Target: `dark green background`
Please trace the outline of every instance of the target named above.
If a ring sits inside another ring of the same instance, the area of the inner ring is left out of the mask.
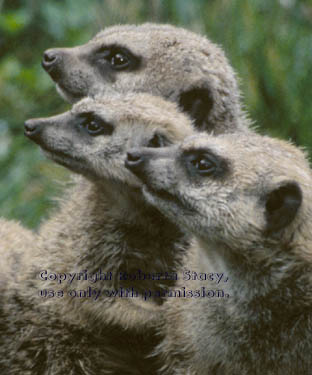
[[[166,22],[183,26],[205,35],[223,46],[240,79],[245,107],[262,132],[287,139],[292,139],[296,144],[305,146],[311,154],[312,146],[312,5],[311,1],[285,0],[93,0],[0,0],[0,204],[0,216],[18,219],[28,227],[35,227],[56,203],[51,198],[62,193],[57,180],[66,181],[67,171],[44,159],[36,145],[28,141],[23,135],[23,123],[27,118],[53,115],[70,107],[57,95],[53,83],[40,66],[43,50],[52,47],[74,46],[86,42],[103,27],[117,23]]]

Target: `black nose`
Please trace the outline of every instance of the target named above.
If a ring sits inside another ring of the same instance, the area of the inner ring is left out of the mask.
[[[42,64],[43,68],[50,74],[54,73],[56,70],[61,59],[61,54],[59,50],[55,49],[48,49],[50,50],[46,50],[43,55]]]
[[[37,137],[40,132],[41,128],[40,124],[38,121],[31,119],[32,120],[27,120],[24,125],[24,134],[28,137],[33,139],[33,138]]]
[[[125,166],[129,169],[134,173],[137,174],[141,172],[139,171],[142,171],[144,163],[144,159],[145,159],[142,153],[136,150],[134,150],[127,153],[127,158],[125,162]]]

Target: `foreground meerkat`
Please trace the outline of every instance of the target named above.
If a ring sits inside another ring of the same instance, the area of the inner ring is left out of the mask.
[[[66,193],[59,210],[39,230],[39,235],[33,243],[30,257],[7,283],[2,293],[2,302],[0,310],[0,336],[6,339],[0,343],[0,368],[7,374],[133,374],[155,374],[157,367],[156,358],[146,358],[159,342],[160,336],[155,334],[155,325],[161,318],[161,298],[149,297],[156,290],[164,290],[176,281],[169,276],[175,272],[186,243],[185,235],[153,207],[147,204],[141,194],[141,183],[124,165],[127,148],[145,146],[154,148],[172,144],[193,133],[191,122],[177,110],[174,104],[146,94],[131,95],[92,99],[87,98],[76,104],[71,111],[50,118],[29,120],[25,125],[25,133],[32,140],[39,144],[48,156],[56,162],[83,176]],[[142,274],[157,276],[144,279]],[[139,275],[141,279],[134,280],[130,278]],[[19,283],[14,281],[18,275]]]
[[[194,243],[184,262],[185,269],[178,282],[178,286],[165,303],[166,323],[164,328],[165,338],[159,348],[165,360],[164,374],[189,374],[242,375],[259,374],[280,375],[311,374],[312,364],[312,173],[304,153],[288,143],[262,136],[222,135],[216,138],[202,135],[190,137],[179,146],[154,150],[134,150],[129,153],[126,165],[145,183],[144,194],[147,200],[182,228],[195,235]],[[225,276],[219,285],[210,278],[216,274]]]
[[[221,48],[204,37],[182,28],[172,26],[147,23],[140,25],[120,25],[109,27],[105,29],[84,45],[72,48],[59,48],[46,50],[43,57],[42,65],[56,83],[59,93],[69,102],[75,102],[83,97],[96,95],[109,96],[115,93],[140,92],[147,92],[178,104],[181,109],[189,114],[197,128],[217,134],[238,131],[246,132],[250,125],[249,121],[242,110],[240,102],[240,94],[234,72]]]

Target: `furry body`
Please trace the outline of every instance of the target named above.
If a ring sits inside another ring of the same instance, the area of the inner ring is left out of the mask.
[[[67,49],[58,49],[53,64],[45,67],[51,76],[57,83],[58,89],[67,100],[74,102],[85,96],[104,95],[108,97],[117,92],[149,92],[177,103],[194,121],[195,127],[218,133],[240,131],[247,132],[250,124],[240,107],[240,96],[234,73],[221,49],[206,39],[188,31],[168,25],[145,24],[141,26],[118,26],[106,29],[84,46]],[[32,255],[30,264],[24,262],[22,275],[27,281],[20,290],[20,282],[8,294],[8,307],[12,303],[16,311],[25,310],[23,306],[30,304],[31,321],[38,319],[38,312],[33,312],[38,300],[32,298],[42,283],[32,283],[44,263],[55,272],[67,271],[71,268],[77,271],[76,264],[95,270],[101,264],[116,270],[123,268],[125,264],[132,273],[132,267],[150,267],[150,258],[140,257],[142,246],[146,252],[146,243],[151,243],[155,263],[152,270],[171,271],[174,262],[178,261],[181,247],[186,243],[179,230],[153,210],[152,214],[156,219],[140,221],[132,211],[137,211],[137,215],[150,215],[151,208],[142,211],[132,204],[128,206],[129,199],[137,204],[146,206],[136,193],[118,195],[119,189],[113,184],[113,190],[102,188],[109,199],[122,199],[127,209],[116,203],[112,206],[103,199],[102,203],[95,199],[95,207],[90,203],[97,189],[84,179],[79,188],[68,191],[68,201],[62,203],[61,212],[42,226],[40,243],[32,246],[38,249],[37,258]],[[82,338],[81,326],[86,327],[86,316],[90,317],[91,331],[99,328],[98,321],[106,327],[132,327],[135,331],[147,326],[151,327],[159,319],[158,306],[163,301],[159,299],[145,304],[126,301],[110,303],[108,309],[94,309],[94,304],[83,301],[83,308],[68,312],[62,303],[55,302],[57,307],[47,311],[47,320],[56,318],[58,327],[69,335],[77,329]],[[110,70],[106,52],[100,49],[119,45],[140,61],[139,69],[119,71]],[[100,220],[95,243],[85,239],[94,231],[89,222],[75,220],[83,215],[98,213],[97,207],[102,207],[106,211],[121,217],[131,216],[126,227],[123,220],[116,219],[104,223]],[[38,373],[54,371],[58,365],[49,359],[56,347],[68,358],[73,358],[71,365],[58,369],[60,374],[76,365],[76,358],[64,343],[57,344],[57,335],[55,344],[43,350],[46,359]],[[38,364],[31,363],[27,358],[39,358],[39,348],[23,345],[29,349],[22,354],[21,361],[14,370],[16,374]],[[13,319],[6,307],[2,314],[4,323],[2,327],[3,336],[7,334],[10,320],[16,321],[9,330],[15,338],[22,324],[18,313]],[[1,347],[4,354],[2,364],[12,369],[12,361],[19,349],[12,344]],[[35,331],[34,336],[41,335],[42,325],[39,321],[27,328]],[[71,254],[61,251],[64,239],[76,251]],[[88,351],[81,360],[86,373],[92,373],[93,368],[87,366]],[[158,252],[167,248],[178,252],[173,258]],[[155,234],[154,224],[168,229],[168,238],[163,232]],[[24,294],[24,285],[28,285],[25,301],[21,302],[14,295]],[[91,248],[89,259],[82,259],[79,252]],[[126,367],[117,370],[119,360],[116,368],[111,364],[113,373],[127,373]],[[104,228],[117,235],[105,237],[105,233],[98,234]],[[137,231],[147,235],[133,237],[132,231]],[[39,311],[46,305],[51,305],[41,300]],[[109,352],[110,344],[105,345],[105,339],[103,345]],[[142,347],[141,343],[138,348],[134,347],[136,354]],[[120,252],[108,251],[120,247]],[[103,351],[103,363],[108,360]],[[105,368],[95,363],[95,368]],[[165,282],[165,288],[173,282]],[[158,241],[163,235],[164,242]],[[102,249],[106,255],[102,258]],[[21,336],[21,341],[28,339]],[[101,249],[94,254],[95,249]],[[147,283],[146,288],[152,287]],[[136,259],[137,263],[130,261]],[[151,346],[155,345],[157,338]]]
[[[181,146],[152,151],[146,149],[131,151],[127,166],[146,183],[144,193],[147,199],[182,228],[195,235],[195,240],[184,261],[184,268],[205,274],[217,272],[226,275],[228,280],[220,285],[204,280],[187,281],[180,278],[176,289],[196,290],[204,286],[208,290],[222,289],[226,298],[212,298],[207,295],[201,298],[168,298],[165,304],[166,320],[163,331],[165,338],[158,349],[165,362],[163,369],[166,374],[191,374],[240,375],[259,374],[281,375],[310,374],[312,366],[312,237],[312,173],[304,154],[288,143],[260,136],[222,136],[216,137],[194,136],[184,141]],[[159,168],[163,171],[160,179]]]
[[[93,100],[87,98],[65,114],[45,119],[30,120],[25,125],[27,135],[44,149],[47,154],[57,162],[83,175],[75,178],[72,187],[67,190],[58,211],[40,227],[38,235],[31,245],[31,256],[17,264],[19,272],[11,272],[9,261],[3,273],[9,275],[2,291],[3,299],[0,332],[5,339],[0,346],[0,366],[10,374],[96,374],[143,374],[156,372],[156,359],[147,357],[161,338],[155,334],[155,327],[162,318],[162,298],[144,298],[144,290],[160,290],[169,288],[174,283],[175,279],[145,280],[130,280],[120,279],[120,273],[133,275],[140,271],[147,273],[175,272],[187,242],[184,234],[155,209],[146,203],[140,190],[141,182],[123,166],[127,148],[136,145],[159,147],[161,143],[169,144],[182,139],[193,132],[190,122],[176,108],[174,104],[144,94]],[[89,280],[78,280],[70,284],[40,277],[44,271],[46,275],[85,272],[93,274],[99,271],[112,273],[112,278],[93,283]],[[119,288],[133,288],[137,296],[133,298],[111,297],[108,292]],[[71,290],[81,292],[90,286],[100,292],[99,298],[73,297]],[[104,134],[93,136],[97,124]],[[9,245],[4,242],[2,251]]]

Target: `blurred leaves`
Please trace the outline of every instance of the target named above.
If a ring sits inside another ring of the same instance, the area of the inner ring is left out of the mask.
[[[310,98],[312,93],[312,0],[149,0],[95,0],[87,2],[83,0],[0,0],[0,214],[5,217],[19,219],[26,225],[35,227],[55,204],[51,198],[60,193],[57,180],[66,180],[67,171],[46,160],[38,148],[23,136],[23,123],[27,118],[53,115],[71,107],[57,95],[53,83],[41,67],[41,57],[44,50],[53,47],[73,46],[84,43],[103,27],[118,23],[165,22],[183,26],[206,35],[223,46],[240,79],[245,107],[262,132],[292,140],[298,144],[304,146],[311,152],[312,148],[312,107]]]
[[[15,35],[22,31],[30,20],[29,14],[24,10],[26,9],[19,9],[19,10],[12,12],[14,11],[9,11],[0,15],[0,30],[8,34],[15,34]]]

